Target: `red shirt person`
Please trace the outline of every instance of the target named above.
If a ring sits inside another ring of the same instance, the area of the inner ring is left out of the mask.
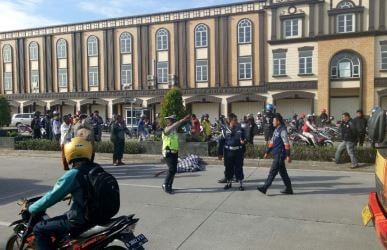
[[[200,123],[195,114],[192,115],[191,126],[192,126],[191,129],[191,133],[194,134],[199,134],[200,132]]]

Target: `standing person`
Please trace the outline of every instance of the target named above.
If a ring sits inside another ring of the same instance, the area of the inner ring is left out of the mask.
[[[267,158],[269,153],[273,152],[273,157],[274,159],[266,182],[261,186],[256,187],[261,193],[266,194],[268,188],[270,187],[276,176],[279,173],[286,187],[285,189],[280,192],[283,194],[293,194],[293,190],[292,188],[291,181],[288,175],[285,164],[285,159],[289,163],[291,163],[290,152],[290,147],[287,129],[284,123],[283,119],[281,115],[277,113],[274,115],[273,122],[273,126],[275,129],[274,133],[268,148],[263,158]]]
[[[353,119],[353,123],[357,131],[357,139],[356,144],[359,143],[359,146],[362,147],[364,143],[366,132],[367,124],[367,120],[364,116],[363,112],[360,108],[360,110],[357,110],[357,117]]]
[[[143,114],[142,114],[138,123],[138,127],[137,130],[139,138],[139,141],[145,140],[147,136],[146,125],[146,116]]]
[[[200,131],[200,123],[195,114],[192,114],[191,127],[191,131],[192,135],[197,136],[199,135]]]
[[[69,143],[71,141],[72,135],[72,126],[70,116],[66,115],[63,118],[63,122],[61,126],[61,135],[60,144],[62,159],[63,166],[65,171],[69,170],[69,166],[67,161],[66,160],[65,156],[64,151],[65,144]]]
[[[103,120],[101,116],[99,116],[99,111],[97,110],[95,110],[91,118],[91,122],[92,120],[95,141],[99,142],[100,141],[101,141],[102,134],[102,130]]]
[[[182,120],[176,121],[176,115],[169,115],[171,116],[165,117],[166,121],[166,126],[162,134],[162,152],[165,160],[168,167],[168,172],[163,185],[162,184],[162,188],[166,193],[173,194],[172,184],[173,186],[174,177],[177,171],[178,156],[179,146],[179,140],[177,130],[183,124],[191,119],[191,115],[187,115]]]
[[[254,144],[254,136],[258,134],[258,128],[256,123],[255,122],[254,118],[252,114],[249,114],[246,125],[245,130],[245,135],[249,144]]]
[[[61,134],[60,133],[61,122],[60,120],[59,113],[56,111],[53,112],[52,127],[51,125],[52,129],[53,138],[58,142],[60,141]]]
[[[42,128],[44,128],[46,132],[45,138],[48,139],[52,139],[52,135],[51,120],[50,112],[48,110],[42,120]]]
[[[36,139],[40,139],[41,137],[41,125],[40,112],[36,111],[38,112],[35,112],[33,120],[31,122],[31,127],[33,131],[33,138]]]
[[[111,132],[111,141],[113,144],[114,151],[113,154],[113,162],[114,166],[125,165],[122,161],[124,151],[125,147],[125,133],[129,133],[129,131],[121,115],[117,115],[115,120],[112,125]]]
[[[320,122],[322,126],[323,126],[329,123],[329,117],[327,113],[327,110],[325,109],[323,109],[319,117]]]
[[[340,126],[342,137],[343,142],[338,146],[335,156],[335,160],[336,164],[339,164],[340,160],[340,158],[344,150],[346,149],[348,154],[350,157],[352,163],[352,167],[350,168],[354,168],[358,167],[358,164],[357,159],[354,153],[354,149],[356,141],[357,136],[357,132],[349,113],[345,112],[342,117],[342,121],[340,125]]]
[[[210,121],[209,120],[209,116],[210,115],[206,114],[204,116],[203,122],[202,120],[201,125],[203,128],[203,132],[205,136],[205,140],[208,141],[211,139],[212,133],[212,126]]]
[[[266,104],[266,110],[265,112],[263,121],[264,125],[264,133],[265,143],[267,146],[270,141],[273,135],[274,129],[273,125],[274,107],[272,104]]]
[[[73,136],[76,137],[81,137],[86,140],[90,142],[92,145],[92,154],[91,161],[94,162],[95,154],[95,136],[92,121],[86,114],[80,114],[78,118],[80,119],[73,119],[78,121],[73,125]]]
[[[232,181],[235,174],[236,179],[240,184],[239,190],[242,191],[244,190],[243,183],[244,178],[243,169],[244,151],[244,146],[247,141],[245,136],[245,132],[242,128],[238,122],[237,116],[231,112],[228,116],[229,126],[225,127],[222,132],[222,135],[219,141],[218,152],[218,157],[220,161],[224,157],[225,172],[225,176],[227,183],[224,188],[226,191],[232,187]]]

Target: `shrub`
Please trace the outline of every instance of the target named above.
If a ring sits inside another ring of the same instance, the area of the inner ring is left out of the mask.
[[[27,139],[29,140],[16,141],[15,145],[15,149],[20,150],[32,150],[53,151],[59,151],[60,149],[59,143],[55,141],[42,139]],[[137,142],[126,142],[125,147],[125,154],[140,154],[145,152],[145,148]],[[113,146],[111,142],[106,141],[102,141],[95,144],[96,152],[103,153],[113,153]]]
[[[183,118],[187,113],[185,108],[183,104],[182,94],[180,90],[177,88],[173,88],[168,91],[164,97],[162,103],[161,102],[160,119],[160,124],[163,129],[166,125],[165,118],[171,115],[176,115],[177,119],[179,120]]]
[[[8,101],[4,96],[0,96],[0,127],[7,125],[11,123],[11,109]]]

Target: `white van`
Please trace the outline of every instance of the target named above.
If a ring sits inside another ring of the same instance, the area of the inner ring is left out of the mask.
[[[12,116],[11,125],[16,127],[21,124],[31,126],[31,123],[33,119],[34,115],[34,113],[24,113],[22,114],[15,114]]]

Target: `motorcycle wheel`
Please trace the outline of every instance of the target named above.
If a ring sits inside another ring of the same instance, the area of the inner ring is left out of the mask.
[[[19,250],[21,244],[21,240],[20,239],[16,234],[13,234],[8,238],[6,246],[6,250]]]

